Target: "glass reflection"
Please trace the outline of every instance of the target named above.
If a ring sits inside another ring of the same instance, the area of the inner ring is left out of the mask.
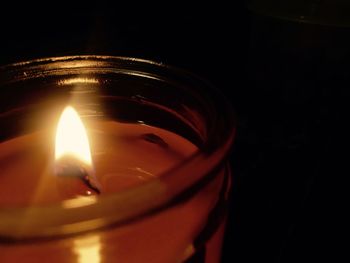
[[[77,262],[80,263],[100,263],[101,261],[101,240],[99,235],[90,235],[92,236],[88,236],[74,240],[74,252],[77,256],[78,258]]]

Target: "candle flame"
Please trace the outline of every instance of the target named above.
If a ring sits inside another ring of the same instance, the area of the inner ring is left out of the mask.
[[[75,109],[71,106],[67,106],[62,113],[58,124],[56,132],[55,145],[55,159],[56,161],[65,156],[71,156],[77,159],[85,164],[85,165],[92,166],[91,152],[87,134],[83,123]]]

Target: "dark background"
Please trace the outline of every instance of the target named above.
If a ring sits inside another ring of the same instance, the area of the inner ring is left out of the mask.
[[[349,30],[345,27],[335,27],[289,21],[256,14],[246,9],[242,3],[237,2],[230,6],[212,5],[194,7],[170,5],[162,9],[136,11],[132,8],[125,9],[117,5],[108,7],[92,6],[87,10],[77,9],[68,11],[64,8],[59,12],[43,11],[18,15],[10,10],[3,10],[0,17],[1,33],[0,64],[40,57],[85,54],[98,54],[132,56],[155,60],[190,70],[208,79],[223,92],[235,108],[239,120],[237,136],[230,160],[234,171],[234,183],[228,228],[225,240],[223,262],[316,262],[322,259],[334,262],[337,251],[332,248],[337,241],[336,234],[342,230],[337,229],[339,216],[335,206],[339,203],[342,184],[338,176],[342,174],[341,163],[346,163],[345,158],[339,156],[346,134],[341,124],[349,120],[346,113],[349,79]]]

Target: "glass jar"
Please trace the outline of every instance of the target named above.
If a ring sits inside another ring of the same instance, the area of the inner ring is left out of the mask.
[[[161,173],[140,184],[84,201],[75,202],[73,198],[58,202],[21,204],[2,201],[0,208],[0,262],[36,262],[44,259],[53,262],[200,262],[219,262],[222,241],[225,225],[231,181],[230,169],[226,158],[233,141],[235,128],[235,119],[230,106],[224,97],[203,80],[187,72],[155,62],[132,58],[99,56],[74,56],[42,59],[8,65],[0,68],[1,101],[0,106],[0,166],[15,166],[17,156],[11,143],[15,140],[55,126],[54,121],[62,105],[74,104],[85,122],[92,123],[106,120],[128,125],[137,125],[161,130],[179,136],[195,147],[195,151]],[[13,188],[7,195],[21,195],[18,186],[31,185],[28,169],[17,167],[13,177],[20,173],[22,179],[12,185],[6,178],[6,169],[2,169],[0,176],[4,178],[0,191]],[[171,152],[171,143],[160,135],[146,134],[143,139],[158,151]],[[129,157],[143,160],[148,157],[146,152],[145,156],[135,156]],[[116,166],[118,161],[112,158],[109,165]],[[158,166],[156,158],[153,164],[145,164]],[[33,139],[28,139],[26,143],[31,144]],[[24,147],[22,142],[15,147]]]

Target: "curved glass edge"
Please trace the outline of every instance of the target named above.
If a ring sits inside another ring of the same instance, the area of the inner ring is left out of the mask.
[[[186,71],[152,61],[140,59],[124,57],[102,56],[88,55],[86,56],[74,56],[39,59],[25,62],[21,62],[0,67],[0,71],[9,74],[5,77],[23,81],[22,77],[27,78],[43,70],[54,70],[61,63],[66,64],[63,69],[110,66],[115,67],[115,63],[126,63],[131,69],[136,66],[142,68],[146,66],[160,70],[166,70],[178,76],[194,80],[209,88],[220,106],[220,110],[217,115],[219,123],[227,115],[226,123],[221,123],[221,125],[227,126],[225,142],[221,145],[216,145],[216,149],[209,153],[198,152],[163,176],[161,180],[153,180],[138,187],[123,191],[112,195],[101,197],[94,203],[81,204],[77,207],[67,208],[59,204],[47,206],[32,206],[24,208],[0,208],[0,239],[19,240],[35,237],[42,237],[63,236],[98,229],[111,224],[123,223],[168,206],[188,189],[197,185],[203,180],[213,175],[218,167],[223,164],[234,139],[235,129],[234,114],[230,105],[221,94],[216,91],[200,78]],[[175,175],[186,173],[194,175],[185,179]],[[31,215],[24,223],[22,219],[24,215]],[[213,127],[210,136],[214,134],[217,127]],[[0,84],[7,80],[0,77]],[[21,231],[13,231],[20,226]],[[45,217],[45,221],[37,220]],[[56,222],[59,217],[61,222]]]

